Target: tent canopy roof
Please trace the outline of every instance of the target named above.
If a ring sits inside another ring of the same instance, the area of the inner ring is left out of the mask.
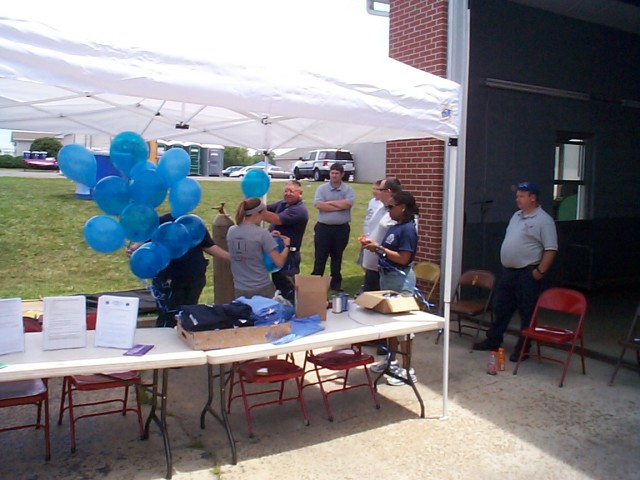
[[[93,42],[33,21],[0,16],[0,128],[22,130],[114,135],[123,131],[134,131],[146,138],[210,143],[266,150],[289,147],[340,147],[348,144],[408,138],[434,137],[442,139],[458,135],[460,90],[457,84],[387,58],[348,60],[337,58],[291,63],[275,54],[266,59],[248,55],[236,56],[228,48],[222,54],[214,51],[207,57],[169,54],[158,51]]]

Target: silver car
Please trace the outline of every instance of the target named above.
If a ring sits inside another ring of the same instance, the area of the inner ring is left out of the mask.
[[[293,177],[291,173],[284,170],[282,167],[270,165],[267,170],[268,176],[272,178],[289,179]],[[264,170],[264,166],[248,166],[230,173],[229,177],[236,178],[241,178],[248,172],[252,170]]]

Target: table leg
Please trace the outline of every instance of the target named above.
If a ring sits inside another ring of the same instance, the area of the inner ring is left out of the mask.
[[[420,406],[420,417],[425,419],[425,409],[422,397],[421,397],[420,393],[412,379],[410,374],[409,374],[411,366],[412,353],[413,339],[411,334],[406,336],[406,350],[405,354],[406,364],[407,378],[406,382],[411,386],[419,402]]]
[[[207,411],[225,428],[232,454],[232,464],[237,464],[237,452],[236,445],[226,409],[226,393],[225,365],[220,363],[218,376],[219,380],[220,412],[220,416],[213,408],[214,392],[214,377],[213,365],[208,365],[208,400],[201,413],[200,420],[201,429],[205,429],[205,418]]]
[[[384,374],[389,375],[397,379],[403,380],[405,384],[411,386],[420,405],[420,417],[425,419],[425,409],[422,397],[421,397],[420,393],[412,379],[409,373],[411,367],[412,351],[412,345],[413,339],[411,333],[405,336],[406,352],[398,351],[394,353],[398,353],[404,357],[404,364],[407,374],[407,378],[402,378],[389,370],[390,362],[390,352],[388,353],[386,358],[387,366],[384,372],[380,373],[374,381],[374,385],[376,389],[378,382]]]
[[[150,424],[152,420],[158,425],[163,439],[167,469],[165,478],[172,479],[172,456],[166,420],[167,404],[168,378],[168,369],[162,369],[162,384],[159,391],[159,373],[157,369],[153,371],[152,398],[151,410],[145,424],[144,434],[143,439],[148,439]],[[160,417],[156,414],[158,401],[158,397],[160,397]]]

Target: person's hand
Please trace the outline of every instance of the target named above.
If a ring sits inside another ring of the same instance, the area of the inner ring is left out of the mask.
[[[127,257],[131,257],[131,255],[144,243],[138,242],[129,242],[129,243],[126,248],[126,253]]]
[[[363,248],[365,249],[373,252],[379,245],[378,243],[373,241],[369,239],[367,239],[367,242],[363,244]]]
[[[290,246],[291,240],[290,242],[290,238],[284,235],[280,234],[279,235],[280,239],[282,240],[284,245],[286,246]]]
[[[276,230],[274,230],[271,232],[273,237],[281,237],[281,235],[280,231]]]
[[[544,274],[540,273],[540,271],[536,268],[532,270],[532,275],[535,280],[540,281],[543,277],[544,279]]]

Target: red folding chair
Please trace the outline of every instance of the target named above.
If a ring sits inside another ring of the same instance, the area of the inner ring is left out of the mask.
[[[45,460],[50,461],[50,442],[49,399],[46,379],[33,379],[29,380],[24,380],[5,382],[0,383],[0,408],[5,408],[24,405],[35,405],[37,409],[37,417],[34,423],[21,424],[0,428],[0,432],[31,428],[39,429],[42,428],[44,433],[45,447]],[[41,325],[34,319],[27,317],[23,317],[24,328],[25,332],[37,332],[42,331]],[[42,419],[42,412],[44,409],[44,422]]]
[[[140,393],[141,378],[137,372],[132,371],[110,373],[66,376],[63,380],[63,384],[58,421],[59,426],[62,422],[65,410],[69,411],[71,442],[71,451],[76,452],[75,424],[79,419],[118,413],[124,415],[128,412],[134,412],[137,416],[140,438],[144,438],[144,431],[141,408]],[[122,397],[74,403],[74,394],[78,392],[104,391],[110,389],[121,389],[123,393]],[[92,407],[98,405],[115,404],[120,406],[113,409],[97,411],[92,409],[91,412],[76,416],[75,409],[83,407]],[[96,313],[87,313],[87,330],[94,330],[96,323]],[[128,407],[129,391],[130,386],[134,387],[136,400],[135,407]]]
[[[235,367],[231,375],[227,409],[230,413],[232,399],[242,398],[248,426],[249,437],[253,437],[253,429],[251,415],[251,409],[276,404],[281,404],[287,401],[298,400],[305,421],[305,425],[309,425],[308,413],[302,392],[304,373],[304,369],[294,363],[292,357],[288,357],[288,360],[278,359],[251,361]],[[271,395],[275,393],[279,394],[276,399],[260,402],[249,406],[248,397]],[[286,380],[295,380],[297,395],[285,397],[284,392]],[[280,383],[278,388],[265,389],[248,392],[247,388],[248,384],[275,384]],[[235,383],[240,383],[241,394],[233,396],[233,392]],[[234,380],[236,373],[239,380]]]
[[[562,387],[573,354],[579,343],[582,368],[582,373],[585,375],[583,323],[587,307],[587,301],[583,294],[575,290],[563,288],[552,288],[543,292],[538,299],[529,327],[521,331],[524,340],[513,374],[517,374],[522,359],[526,356],[538,357],[539,362],[543,359],[563,364],[563,369],[559,384]],[[563,359],[541,355],[541,344],[565,351],[567,356]],[[545,324],[541,324],[539,316],[544,311],[565,314],[557,319],[555,325],[545,319]],[[536,341],[536,353],[527,352],[527,346],[530,341]]]
[[[352,345],[351,348],[327,351],[316,355],[313,351],[307,351],[305,357],[305,372],[315,371],[317,381],[304,384],[305,388],[312,385],[318,385],[320,389],[329,421],[334,421],[329,401],[329,395],[334,393],[341,392],[361,387],[368,387],[377,410],[381,407],[367,366],[375,361],[373,356],[363,352],[361,345]],[[359,383],[349,383],[349,374],[351,370],[359,367],[363,368],[366,380]],[[325,389],[326,384],[331,382],[339,382],[342,386],[329,390]],[[322,370],[333,372],[326,376],[321,375]],[[312,368],[307,371],[307,364],[311,364]],[[343,370],[344,374],[336,373]]]

